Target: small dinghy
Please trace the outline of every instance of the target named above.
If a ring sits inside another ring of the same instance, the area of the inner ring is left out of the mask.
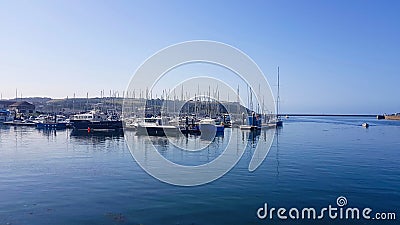
[[[369,127],[369,124],[365,122],[364,123],[363,122],[361,126],[367,128]]]

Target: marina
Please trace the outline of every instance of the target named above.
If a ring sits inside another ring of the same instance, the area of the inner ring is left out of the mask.
[[[91,132],[137,131],[138,135],[163,136],[182,134],[187,135],[197,135],[207,139],[211,139],[217,136],[223,136],[225,129],[238,128],[249,131],[281,127],[283,122],[278,114],[279,106],[279,87],[278,91],[278,98],[276,102],[276,113],[266,110],[263,102],[253,102],[253,96],[258,95],[247,85],[247,104],[240,102],[239,85],[236,94],[236,101],[219,100],[219,94],[218,86],[212,88],[208,85],[208,91],[202,96],[199,91],[193,99],[183,96],[184,89],[182,85],[181,98],[177,98],[175,92],[172,100],[165,94],[158,98],[143,98],[143,96],[135,97],[135,89],[130,94],[127,90],[121,98],[114,92],[110,92],[110,97],[105,97],[103,90],[100,98],[82,99],[76,98],[59,100],[55,101],[43,98],[21,99],[3,101],[4,106],[8,105],[8,109],[1,114],[4,125],[19,126],[34,126],[39,129],[73,129],[74,133]],[[152,97],[152,92],[146,89],[146,97]],[[37,101],[39,105],[28,102],[29,100]],[[279,86],[279,67],[278,69],[278,88]],[[58,107],[51,105],[56,102]]]
[[[78,98],[58,100],[56,102],[62,108],[51,105],[56,101],[42,98],[31,98],[39,103],[39,108],[46,111],[35,111],[35,104],[30,103],[28,99],[2,100],[1,104],[5,108],[0,111],[0,123],[7,126],[32,126],[38,129],[73,129],[75,134],[97,132],[112,132],[136,131],[140,135],[158,136],[195,135],[211,138],[223,135],[226,128],[238,128],[244,131],[253,131],[279,128],[283,126],[283,118],[310,117],[337,117],[372,118],[390,120],[400,120],[399,114],[314,114],[280,113],[280,71],[277,67],[277,97],[275,101],[275,113],[264,108],[264,102],[253,103],[254,90],[247,86],[247,105],[239,101],[218,101],[219,97],[218,86],[215,91],[208,87],[208,93],[201,97],[200,93],[193,99],[184,99],[182,85],[181,100],[176,97],[175,92],[172,100],[166,94],[158,98],[145,99],[143,96],[135,97],[135,89],[132,93],[124,92],[121,99],[117,91],[110,91],[110,96],[106,98],[102,90],[100,98]],[[152,96],[151,92],[146,89],[146,97]],[[364,121],[361,126],[366,128],[370,125]],[[236,93],[239,100],[239,86]],[[252,109],[255,104],[257,109]]]
[[[4,109],[0,112],[0,123],[6,126],[31,126],[40,129],[65,129],[69,128],[81,132],[110,132],[128,130],[138,131],[138,134],[144,134],[152,136],[164,136],[168,134],[175,135],[179,132],[185,135],[201,135],[201,133],[224,133],[225,128],[229,128],[234,127],[249,131],[275,128],[283,126],[282,116],[287,120],[290,118],[301,117],[359,117],[392,120],[399,120],[398,114],[387,115],[361,114],[309,114],[279,113],[279,97],[276,103],[276,115],[266,114],[262,115],[244,107],[241,114],[230,114],[222,107],[215,107],[215,110],[222,109],[211,113],[215,116],[211,119],[208,114],[196,115],[194,111],[182,111],[179,115],[162,117],[158,116],[161,112],[161,108],[155,109],[154,104],[160,105],[155,99],[146,101],[151,111],[147,112],[148,117],[144,117],[140,118],[136,116],[122,118],[121,111],[115,110],[123,106],[113,105],[104,109],[98,108],[86,112],[76,113],[61,113],[59,114],[52,112],[42,114],[32,113],[19,113],[15,111]],[[210,104],[207,102],[197,102],[198,105],[205,104]],[[182,109],[183,110],[192,108],[185,105]],[[181,102],[172,104],[183,104]],[[370,126],[362,124],[365,127]]]

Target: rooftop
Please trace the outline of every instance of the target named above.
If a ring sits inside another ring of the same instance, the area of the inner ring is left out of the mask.
[[[16,102],[10,105],[9,107],[13,107],[26,106],[34,106],[34,105],[30,103],[25,101],[20,101],[22,102]]]

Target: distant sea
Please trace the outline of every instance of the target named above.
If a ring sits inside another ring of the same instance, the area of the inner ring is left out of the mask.
[[[27,127],[12,127],[0,125],[0,225],[11,224],[145,224],[165,225],[172,224],[328,224],[399,224],[400,209],[400,122],[352,117],[293,117],[283,121],[285,126],[275,131],[274,141],[266,159],[256,171],[248,172],[248,166],[254,150],[252,145],[246,145],[250,134],[236,129],[226,129],[225,136],[230,135],[239,147],[247,146],[246,151],[237,165],[223,177],[211,183],[194,187],[179,187],[164,183],[150,176],[134,161],[122,135],[115,134],[86,134],[74,135],[71,130],[45,131]],[[262,220],[257,217],[257,210],[266,203],[271,207],[299,208],[312,207],[319,209],[328,205],[337,206],[336,200],[340,195],[346,198],[348,207],[371,208],[374,212],[395,212],[397,220],[388,221],[376,220],[332,220],[327,216],[322,220],[282,220],[276,217]],[[188,153],[174,154],[174,146],[164,137],[154,139],[164,155],[171,160],[185,164],[200,164],[211,160],[220,154],[219,146],[224,146],[230,138],[217,137],[207,151],[202,151],[197,154]],[[254,140],[264,145],[266,132],[260,132]],[[150,143],[143,141],[143,137],[137,136],[135,140],[139,147]],[[367,121],[371,126],[365,129],[359,125]]]

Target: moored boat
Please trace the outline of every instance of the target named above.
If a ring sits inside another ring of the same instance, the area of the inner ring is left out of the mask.
[[[385,115],[377,115],[376,117],[378,120],[385,119]]]
[[[199,125],[199,129],[201,134],[201,138],[204,139],[211,140],[215,137],[217,132],[217,128],[214,120],[212,119],[204,119],[200,121]]]
[[[67,127],[67,123],[51,122],[45,122],[41,123],[36,123],[36,128],[41,129],[66,129]]]
[[[35,122],[36,126],[36,128],[41,129],[65,129],[68,127],[68,123],[65,118],[64,116],[58,115],[56,116],[52,116],[54,117],[48,116],[42,120],[36,120],[32,121]]]
[[[242,130],[256,130],[261,129],[262,125],[262,123],[261,116],[253,112],[251,116],[248,116],[247,120],[247,124],[245,125],[241,125],[240,128]]]
[[[368,128],[369,126],[369,124],[365,122],[364,123],[363,122],[361,126],[365,128]]]
[[[110,118],[105,114],[99,111],[93,110],[92,111],[85,113],[73,115],[70,120],[71,125],[74,130],[87,130],[88,132],[97,131],[112,131],[116,130],[123,129],[123,125],[121,120],[117,119],[112,119]]]
[[[205,139],[210,140],[219,135],[222,135],[224,132],[224,126],[223,124],[219,124],[213,119],[207,119],[209,118],[200,120],[199,125],[199,129],[201,134],[201,138]]]
[[[263,128],[279,127],[283,126],[283,121],[281,119],[277,118],[275,119],[273,119],[266,123],[265,126],[263,123]]]
[[[231,116],[229,114],[225,114],[223,117],[223,124],[225,128],[231,128],[232,126]]]
[[[24,120],[14,120],[12,121],[5,122],[2,124],[6,125],[17,126],[33,126],[37,125],[35,123]]]
[[[210,133],[224,132],[224,125],[222,124],[217,124],[217,122],[213,119],[202,119],[204,120],[200,120],[199,127],[201,133],[205,132]]]
[[[178,125],[180,128],[181,133],[186,135],[190,134],[197,135],[201,134],[200,130],[200,126],[199,124],[200,120],[194,116],[192,115],[191,117],[187,116],[183,118],[171,120],[170,123],[172,122],[174,124]]]
[[[175,126],[171,125],[169,125],[167,121],[160,117],[153,117],[149,118],[145,118],[138,122],[137,125],[137,130],[138,134],[142,134],[152,136],[165,136],[169,134],[176,134],[179,130],[179,128]]]

